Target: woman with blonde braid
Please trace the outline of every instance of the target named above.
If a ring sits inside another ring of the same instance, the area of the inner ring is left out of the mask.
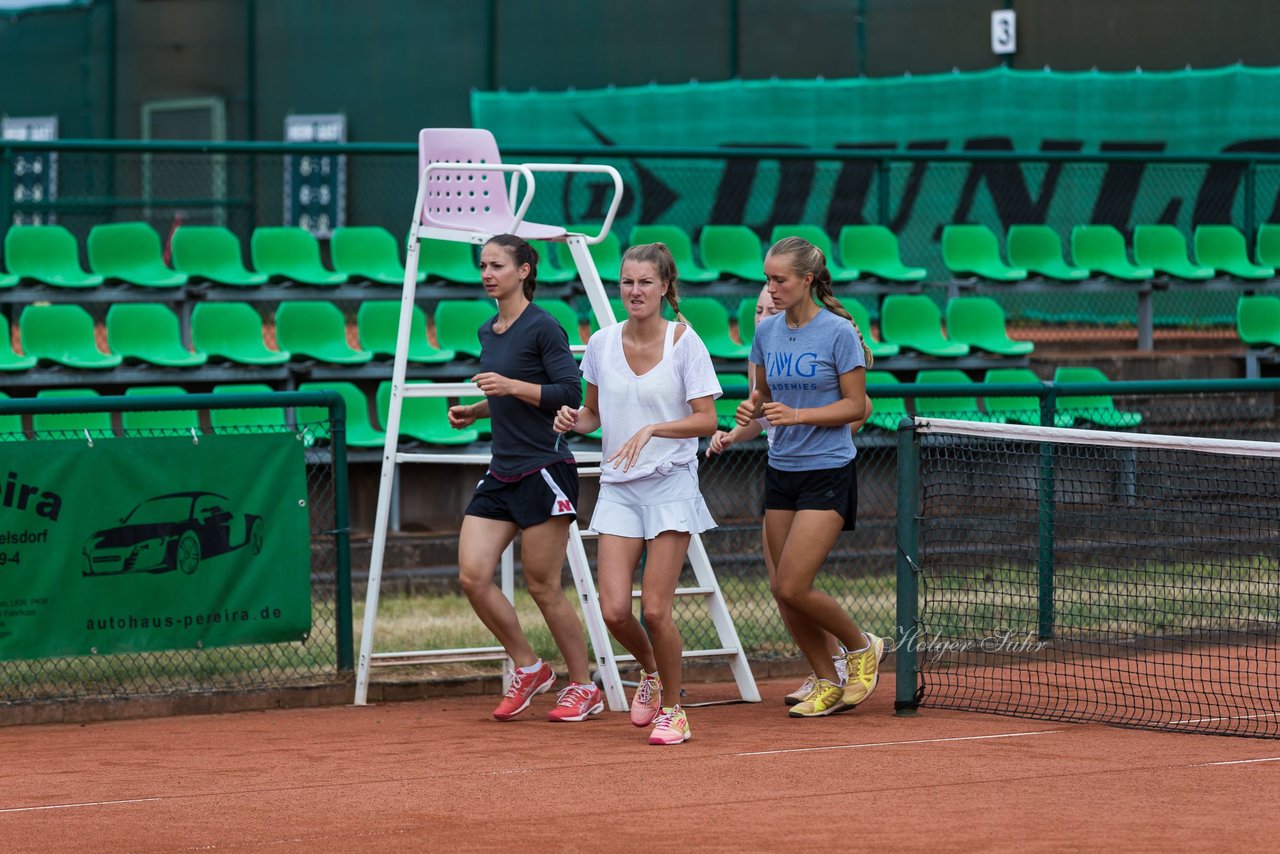
[[[800,238],[786,238],[773,245],[765,259],[766,288],[780,314],[764,319],[755,332],[750,359],[752,393],[737,409],[736,422],[745,427],[755,418],[766,418],[771,434],[765,490],[765,542],[776,570],[775,598],[794,616],[790,628],[816,677],[812,692],[789,710],[792,717],[815,717],[845,711],[867,700],[878,680],[878,665],[884,651],[884,640],[862,630],[834,599],[813,585],[840,532],[854,528],[856,513],[856,475],[850,425],[866,417],[866,360],[860,334],[834,295],[823,252]],[[831,633],[848,651],[846,683],[842,686],[823,632]]]
[[[638,727],[653,726],[647,742],[657,745],[676,745],[692,738],[686,713],[679,703],[683,643],[673,615],[674,595],[692,535],[716,526],[699,491],[697,472],[698,437],[712,435],[717,424],[713,400],[722,394],[706,347],[689,326],[662,318],[663,302],[670,304],[679,321],[675,263],[665,244],[632,245],[622,258],[620,288],[627,318],[592,335],[581,363],[587,389],[581,410],[564,405],[555,419],[555,430],[587,433],[602,427],[601,486],[591,526],[599,534],[598,559],[599,594],[603,618],[611,633],[642,666],[642,677],[631,706],[631,723]],[[632,611],[633,577],[643,554],[646,560],[641,585],[642,625]]]

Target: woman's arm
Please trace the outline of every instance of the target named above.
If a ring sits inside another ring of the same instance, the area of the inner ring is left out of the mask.
[[[713,397],[707,396],[688,401],[693,412],[684,418],[664,423],[646,425],[636,432],[608,461],[615,463],[615,469],[620,462],[624,471],[634,465],[644,447],[652,437],[673,439],[694,438],[713,434],[716,430],[717,422]]]
[[[865,369],[859,367],[839,375],[841,398],[833,403],[814,408],[792,408],[778,402],[769,402],[762,407],[764,415],[772,426],[792,426],[803,424],[812,426],[831,427],[847,425],[865,419],[867,412],[866,404],[867,398],[865,387]]]

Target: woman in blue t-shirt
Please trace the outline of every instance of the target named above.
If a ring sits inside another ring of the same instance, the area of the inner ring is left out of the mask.
[[[740,426],[763,416],[771,432],[765,491],[765,542],[776,570],[774,597],[793,612],[792,634],[818,677],[809,696],[791,708],[791,717],[814,717],[845,711],[865,701],[877,683],[878,664],[884,650],[884,640],[861,630],[834,599],[813,585],[841,530],[853,530],[856,514],[856,477],[850,424],[865,418],[865,358],[860,333],[834,295],[823,252],[800,238],[786,238],[773,245],[765,259],[766,288],[779,314],[764,319],[756,329],[750,357],[751,398],[739,406],[735,417]],[[848,651],[846,681],[842,686],[823,631],[833,634]]]

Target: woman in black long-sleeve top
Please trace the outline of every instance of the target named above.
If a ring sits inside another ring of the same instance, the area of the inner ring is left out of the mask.
[[[534,652],[520,626],[516,612],[494,582],[494,572],[504,550],[520,532],[522,569],[528,590],[541,611],[567,665],[570,684],[558,693],[557,703],[547,717],[552,721],[580,721],[603,710],[603,693],[591,682],[582,625],[560,586],[570,523],[577,517],[578,477],[572,454],[558,446],[551,424],[560,407],[581,405],[581,379],[564,330],[548,313],[531,302],[536,284],[537,253],[525,240],[511,235],[497,235],[482,247],[480,267],[486,294],[498,302],[498,314],[480,328],[480,372],[472,379],[486,396],[480,403],[451,407],[450,425],[461,430],[481,418],[490,417],[493,438],[491,463],[466,511],[459,539],[460,583],[474,610],[510,655],[516,667],[511,687],[493,714],[499,720],[509,720],[526,709],[535,695],[549,690],[557,677]]]

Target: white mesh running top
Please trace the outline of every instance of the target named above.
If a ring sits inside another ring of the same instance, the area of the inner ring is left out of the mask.
[[[687,327],[678,342],[674,340],[676,323],[668,322],[661,361],[642,376],[637,376],[626,361],[621,339],[625,321],[600,329],[590,337],[581,365],[585,379],[597,387],[602,427],[602,482],[625,482],[668,471],[675,466],[697,466],[697,438],[679,439],[653,438],[646,444],[635,465],[625,472],[606,461],[645,425],[679,420],[691,414],[690,400],[710,396],[717,398],[722,394],[707,348],[692,329]]]

